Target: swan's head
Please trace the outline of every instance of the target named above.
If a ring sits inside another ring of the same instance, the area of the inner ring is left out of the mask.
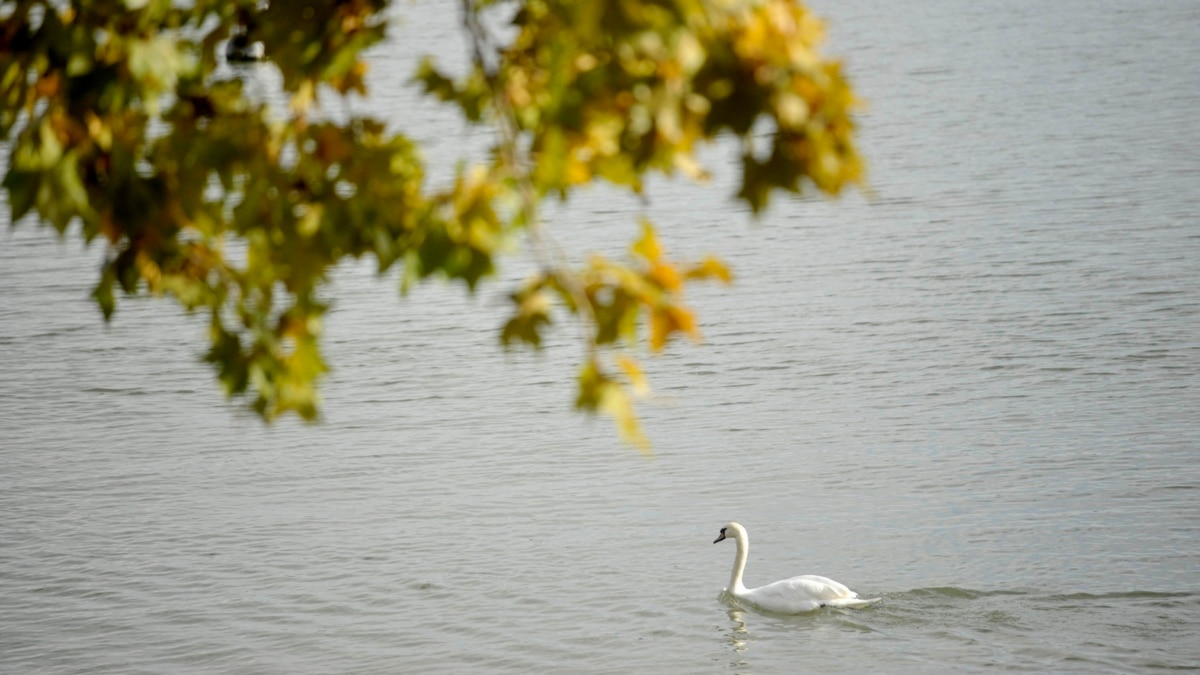
[[[735,522],[729,522],[726,526],[721,528],[719,535],[714,541],[714,544],[724,540],[728,537],[737,537],[739,533],[744,533],[744,528],[739,524]]]

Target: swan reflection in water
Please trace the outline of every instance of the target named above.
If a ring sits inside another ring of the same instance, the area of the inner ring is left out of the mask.
[[[732,608],[727,611],[731,623],[730,630],[730,643],[734,651],[739,653],[747,650],[749,645],[753,640],[750,635],[743,617],[744,613],[743,610]]]
[[[730,666],[735,668],[748,666],[749,662],[743,658],[750,645],[754,640],[750,635],[743,617],[743,609],[731,608],[727,611],[731,624],[729,630],[728,640],[733,652]]]

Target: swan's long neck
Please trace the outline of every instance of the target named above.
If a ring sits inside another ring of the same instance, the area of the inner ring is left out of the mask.
[[[743,581],[743,573],[747,561],[749,544],[748,535],[744,530],[740,528],[734,531],[736,546],[736,555],[734,565],[731,574],[728,590],[731,593],[736,593],[746,590]]]

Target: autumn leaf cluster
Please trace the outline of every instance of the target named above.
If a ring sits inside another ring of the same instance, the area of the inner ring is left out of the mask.
[[[837,62],[820,55],[823,24],[797,0],[462,1],[456,9],[473,54],[469,73],[453,77],[425,58],[413,78],[418,87],[461,110],[467,121],[497,129],[491,161],[465,163],[448,186],[429,185],[418,145],[388,121],[355,115],[337,123],[320,114],[323,105],[354,92],[365,96],[371,46],[384,39],[395,11],[386,0],[196,0],[178,5],[167,0],[18,0],[0,8],[0,137],[11,153],[4,181],[14,223],[29,215],[65,235],[103,242],[106,258],[92,293],[107,318],[116,310],[119,293],[164,295],[209,318],[207,359],[230,395],[243,396],[267,420],[288,412],[315,419],[319,411],[318,381],[327,368],[321,349],[322,292],[334,267],[345,258],[372,257],[381,273],[399,265],[405,289],[431,276],[464,282],[471,289],[494,275],[503,242],[523,234],[540,267],[512,294],[512,315],[499,332],[503,344],[540,346],[557,310],[579,318],[587,338],[576,400],[578,408],[612,415],[625,438],[644,445],[632,402],[647,387],[636,357],[640,350],[661,351],[677,336],[698,339],[697,319],[682,300],[688,283],[709,278],[728,282],[731,275],[716,257],[690,263],[671,261],[648,220],[623,261],[594,256],[581,265],[567,264],[538,208],[547,199],[569,200],[574,190],[599,180],[642,194],[650,172],[705,180],[696,150],[724,135],[740,143],[741,182],[736,197],[761,212],[775,189],[799,193],[806,185],[833,194],[862,179],[862,165],[854,146],[854,96]],[[238,34],[262,45],[270,66],[278,69],[288,106],[279,111],[245,94],[238,69],[219,69],[224,44]],[[506,22],[501,38],[487,27]]]

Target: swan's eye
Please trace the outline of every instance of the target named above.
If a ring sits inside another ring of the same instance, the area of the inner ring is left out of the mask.
[[[726,532],[727,528],[721,528],[720,533],[721,534],[723,535],[727,533]]]

